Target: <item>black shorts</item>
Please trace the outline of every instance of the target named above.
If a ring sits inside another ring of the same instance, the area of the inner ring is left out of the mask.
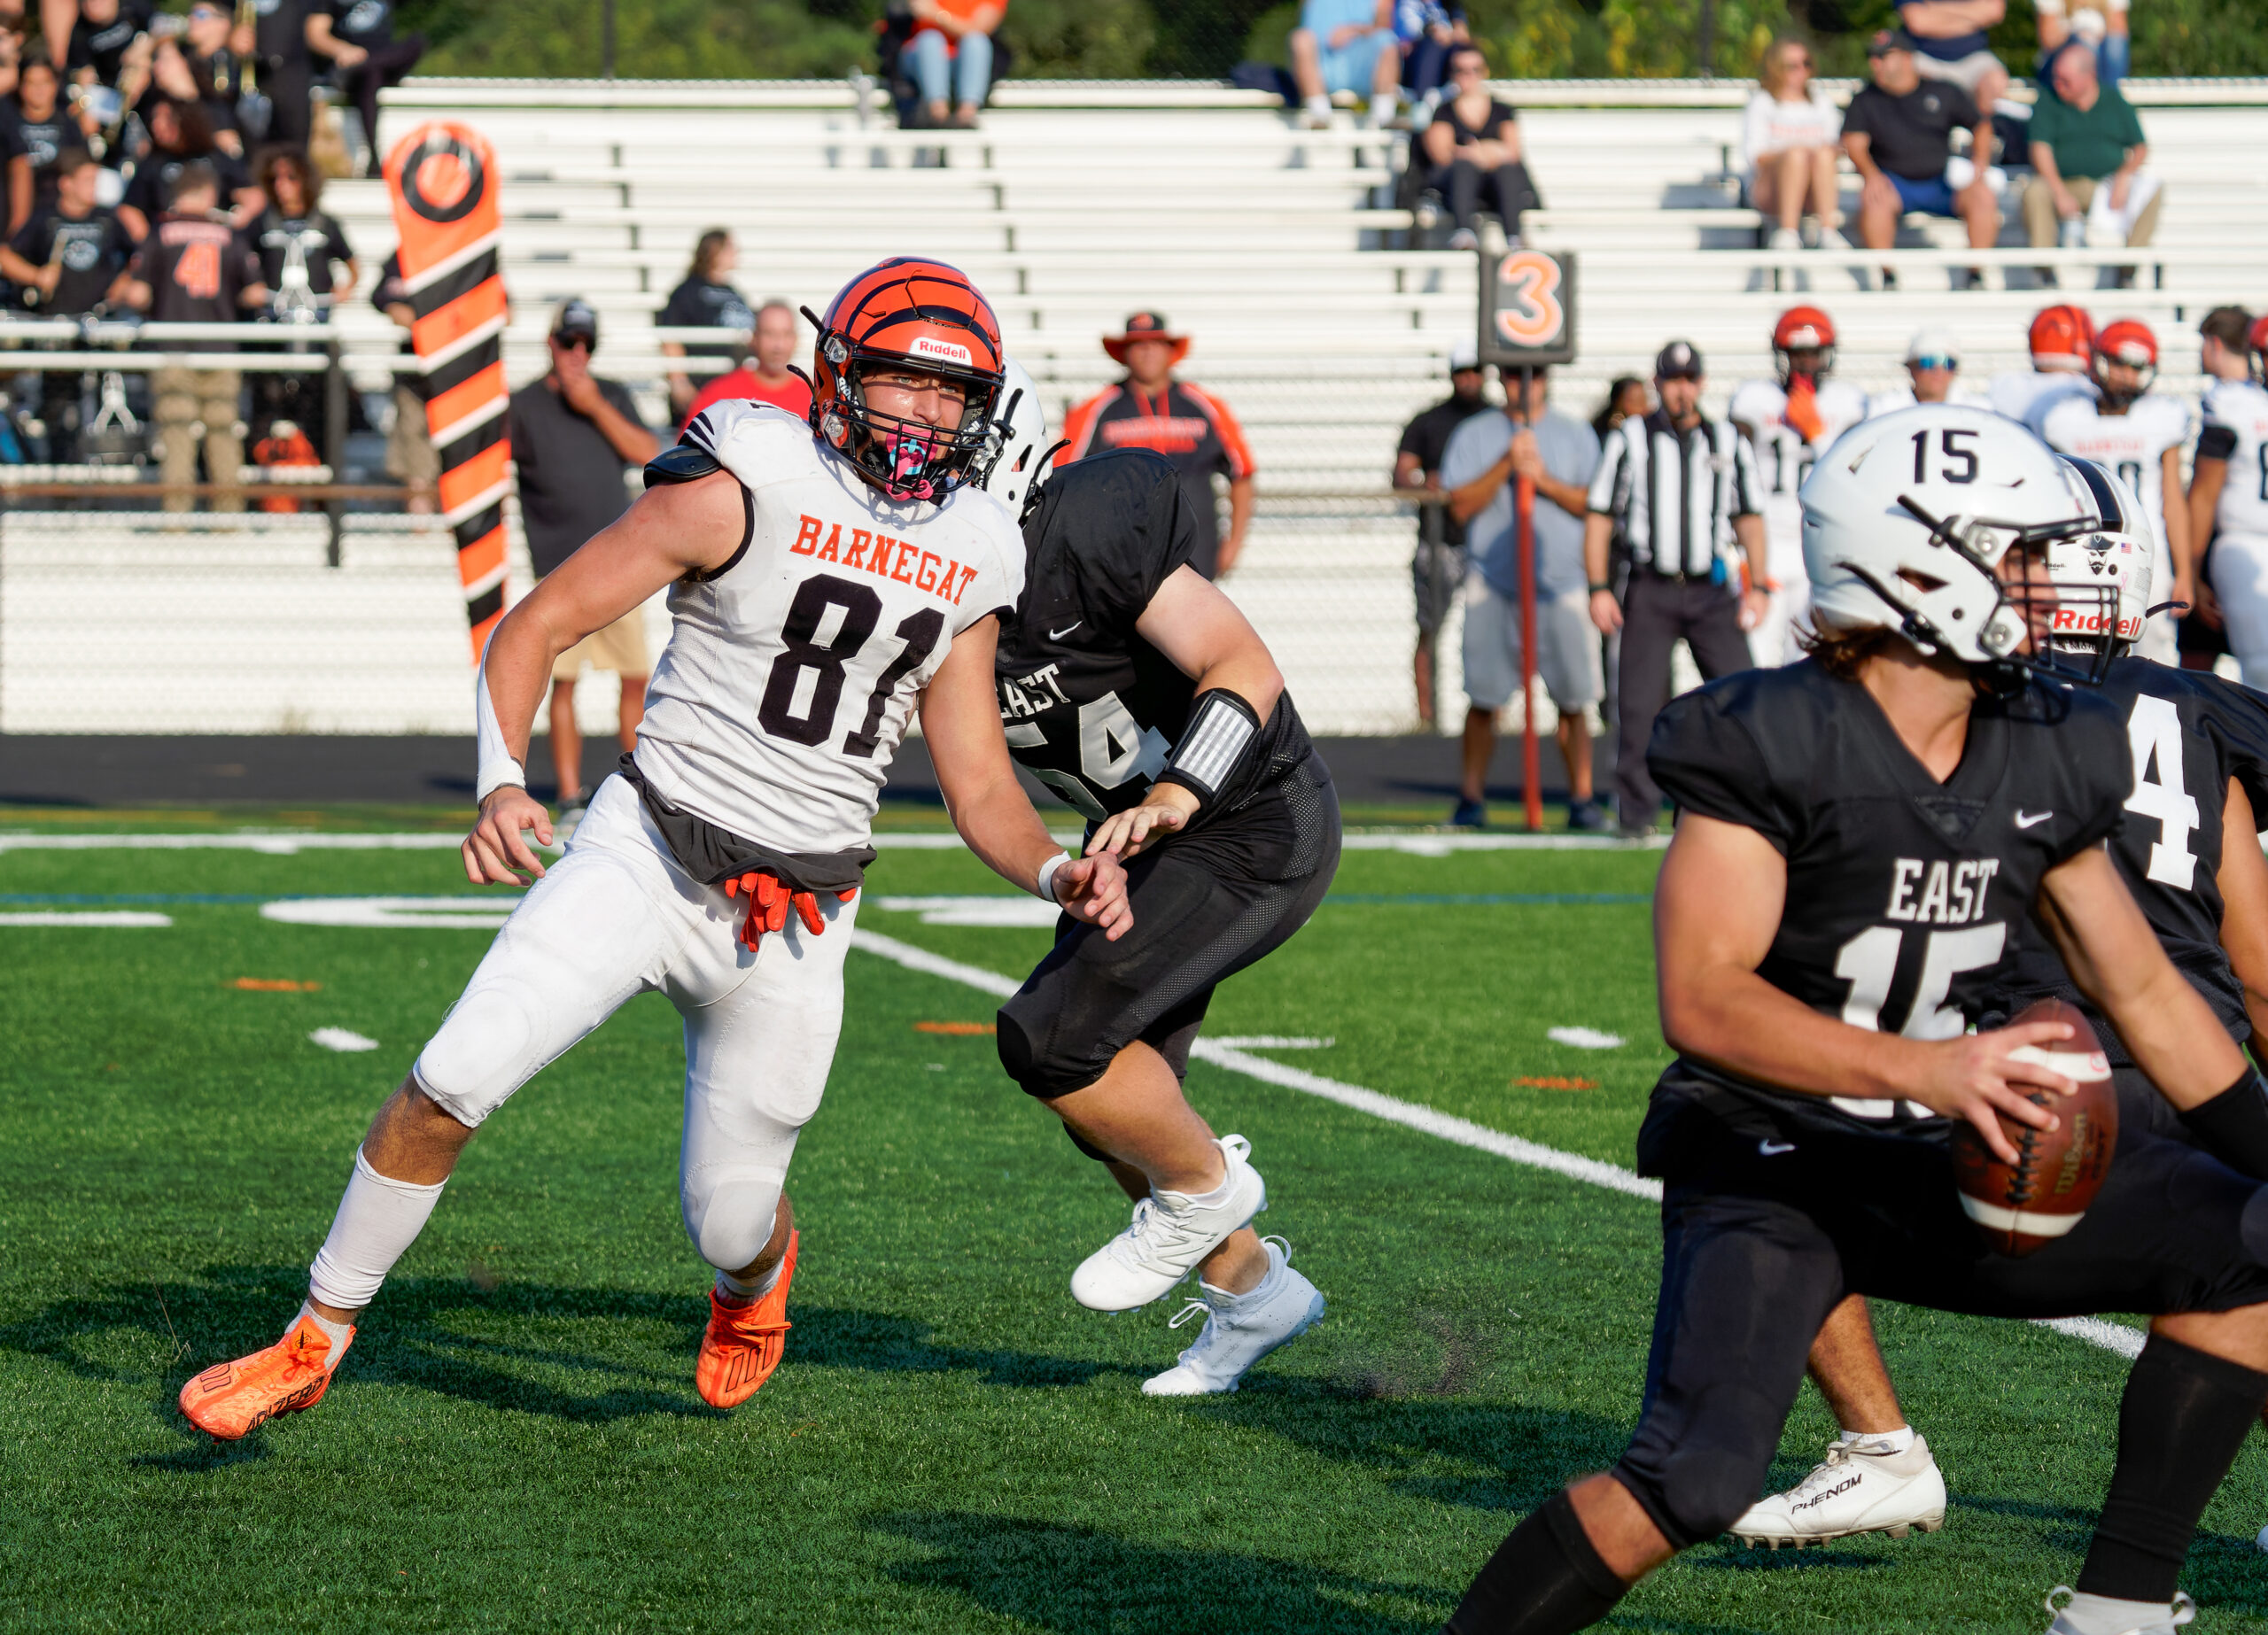
[[[1958,1203],[1946,1133],[1785,1131],[1782,1140],[1736,1128],[1690,1096],[1658,1091],[1639,1139],[1641,1169],[1665,1178],[1663,1272],[1641,1420],[1616,1474],[1673,1543],[1683,1547],[1719,1533],[1759,1496],[1820,1323],[1847,1292],[1959,1313],[2016,1318],[2225,1310],[2268,1301],[2268,1272],[2242,1244],[2243,1213],[2261,1187],[2190,1144],[2163,1135],[2135,1096],[2155,1091],[2123,1084],[2120,1141],[2104,1189],[2071,1234],[2023,1259],[1988,1252]]]
[[[1306,922],[1328,889],[1338,864],[1341,830],[1335,792],[1320,756],[1310,756],[1267,795],[1137,856],[1127,867],[1134,926],[1115,943],[1091,926],[1062,918],[1055,945],[998,1014],[998,1047],[1005,1068],[1029,1094],[1047,1099],[1085,1088],[1099,1079],[1121,1050],[1139,1040],[1159,1050],[1181,1077],[1216,985],[1281,946]]]

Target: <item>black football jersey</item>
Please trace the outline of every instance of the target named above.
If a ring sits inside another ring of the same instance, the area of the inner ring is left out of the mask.
[[[2008,972],[2046,871],[2118,831],[2132,781],[2123,717],[2093,694],[2033,684],[2007,699],[1977,698],[1960,766],[1940,785],[1906,747],[1869,693],[1807,662],[1728,676],[1673,701],[1657,720],[1648,767],[1682,809],[1757,830],[1786,856],[1788,886],[1780,926],[1759,974],[1808,1006],[1855,1026],[1931,1041],[1956,1036],[2004,999]],[[1784,1092],[1682,1057],[1666,1073],[1661,1089],[1743,1103],[1769,1128],[1933,1119],[1920,1104]]]
[[[1091,456],[1057,470],[1024,523],[1028,583],[1015,616],[1000,632],[995,677],[1008,747],[1018,762],[1092,822],[1138,804],[1168,763],[1187,725],[1194,682],[1136,631],[1136,624],[1165,580],[1200,549],[1200,519],[1191,511],[1172,462],[1150,451],[1128,449]],[[1286,692],[1225,784],[1192,819],[1192,828],[1265,794],[1312,754],[1312,744]]]
[[[2099,693],[2124,717],[2132,789],[2125,802],[2125,824],[2112,845],[2112,856],[2168,954],[2240,1042],[2252,1035],[2242,987],[2229,966],[2219,936],[2224,903],[2217,884],[2224,842],[2223,820],[2228,780],[2236,779],[2257,814],[2268,814],[2268,699],[2208,672],[2179,670],[2135,656],[2115,661]],[[2071,983],[2054,950],[2036,926],[2027,926],[2010,979],[2009,1011],[2044,994],[2068,998],[2087,1012],[2115,1065],[2131,1063],[2116,1033]]]

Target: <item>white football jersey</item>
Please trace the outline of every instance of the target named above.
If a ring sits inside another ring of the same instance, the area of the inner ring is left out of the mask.
[[[640,771],[669,802],[736,835],[788,853],[840,852],[864,846],[889,767],[920,695],[960,632],[990,615],[1011,611],[1022,590],[1025,548],[1014,519],[999,500],[975,487],[956,488],[942,503],[892,503],[869,486],[797,416],[750,399],[712,404],[687,433],[738,477],[748,493],[749,532],[741,551],[715,573],[671,587],[672,634],[649,683],[635,758]]]
[[[2154,605],[2172,600],[2174,570],[2165,524],[2164,453],[2185,446],[2190,431],[2187,405],[2171,398],[2147,392],[2132,402],[2124,415],[2103,415],[2093,401],[2066,394],[2046,415],[2041,435],[2049,445],[2063,453],[2095,460],[2113,469],[2141,500],[2154,534],[2150,601]],[[2161,627],[2162,620],[2151,621],[2154,632]]]
[[[2204,430],[2201,434],[2201,452],[2210,438],[2217,446],[2234,438],[2226,454],[2227,471],[2216,511],[2216,534],[2268,539],[2268,391],[2249,381],[2216,381],[2205,394],[2202,405]]]
[[[2002,373],[1992,377],[1988,387],[1988,404],[1993,411],[2026,426],[2036,435],[2041,435],[2046,415],[2067,398],[2083,396],[2091,402],[2097,393],[2093,384],[2085,374],[2072,371],[2041,371],[2027,369]]]
[[[1728,418],[1750,428],[1768,515],[1778,500],[1791,507],[1813,461],[1845,430],[1867,417],[1866,394],[1850,384],[1831,377],[1817,384],[1816,407],[1824,426],[1816,440],[1809,439],[1784,421],[1788,399],[1785,388],[1776,381],[1753,380],[1742,384],[1732,399]]]

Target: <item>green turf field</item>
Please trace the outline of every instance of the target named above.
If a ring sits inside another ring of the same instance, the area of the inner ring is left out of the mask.
[[[1153,1402],[1138,1391],[1195,1332],[1166,1330],[1174,1303],[1107,1318],[1068,1299],[1069,1268],[1124,1221],[1116,1191],[998,1072],[990,1041],[917,1027],[989,1019],[994,1001],[968,986],[854,953],[841,1055],[790,1181],[804,1235],[787,1364],[741,1411],[710,1411],[690,1382],[707,1274],[681,1235],[674,1191],[681,1050],[667,1003],[643,998],[522,1092],[471,1147],[429,1230],[387,1286],[323,1404],[220,1452],[179,1419],[174,1397],[190,1373],[274,1337],[296,1306],[363,1124],[454,998],[489,939],[482,929],[317,927],[263,919],[261,901],[299,895],[466,895],[450,851],[0,850],[0,913],[162,913],[168,927],[0,927],[0,1620],[10,1629],[560,1629],[1145,1631],[1430,1631],[1507,1529],[1569,1474],[1612,1461],[1636,1408],[1658,1247],[1649,1205],[1200,1062],[1190,1090],[1215,1127],[1248,1135],[1276,1203],[1262,1219],[1331,1298],[1330,1318],[1228,1399]],[[1646,909],[1653,853],[1357,853],[1301,937],[1218,996],[1211,1033],[1328,1037],[1328,1048],[1252,1053],[1623,1166],[1662,1050],[1653,1023]],[[1945,1532],[1775,1557],[1705,1546],[1636,1590],[1613,1626],[1661,1631],[2041,1631],[2040,1595],[2075,1575],[2112,1451],[2122,1360],[2058,1332],[1889,1309],[1879,1315],[1892,1368],[1954,1491]],[[985,970],[1019,975],[1045,945],[1044,931],[929,926],[881,896],[1006,893],[963,852],[888,850],[874,872],[861,926]],[[2268,1460],[2249,1448],[2211,1510],[2186,1577],[2208,1631],[2256,1628],[2268,1610]],[[445,814],[260,813],[281,828],[447,828]],[[1832,1427],[1806,1391],[1775,1474],[1799,1476]],[[113,829],[225,832],[242,814],[113,814]],[[1575,1050],[1545,1035],[1570,1025],[1624,1036],[1620,1049]],[[309,1042],[325,1027],[377,1040],[376,1050],[340,1055]],[[0,828],[58,834],[91,819],[9,814]]]

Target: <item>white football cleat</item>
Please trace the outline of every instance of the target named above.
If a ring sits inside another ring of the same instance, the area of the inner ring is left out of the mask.
[[[2192,1623],[2196,1616],[2195,1603],[2186,1593],[2176,1592],[2163,1616],[2154,1622],[2123,1627],[2118,1635],[2172,1635],[2174,1631]],[[2068,1586],[2057,1585],[2044,1600],[2045,1608],[2055,1615],[2047,1635],[2087,1635],[2101,1626],[2091,1623],[2085,1630],[2065,1616],[2070,1601],[2059,1608],[2055,1598],[2060,1595],[2078,1599],[2077,1593]]]
[[[1248,1164],[1249,1143],[1239,1134],[1216,1139],[1227,1169],[1223,1182],[1214,1189],[1224,1201],[1208,1205],[1187,1195],[1161,1190],[1135,1204],[1130,1227],[1084,1261],[1073,1273],[1070,1290],[1079,1304],[1099,1311],[1132,1310],[1165,1296],[1224,1239],[1266,1207],[1264,1181]]]
[[[1841,1441],[1829,1445],[1826,1459],[1792,1489],[1764,1498],[1740,1517],[1728,1531],[1748,1546],[1801,1547],[1863,1533],[1882,1532],[1900,1539],[1915,1530],[1933,1533],[1942,1526],[1946,1505],[1946,1487],[1923,1438],[1917,1435],[1904,1453],[1863,1453]]]
[[[1311,1329],[1325,1313],[1325,1300],[1311,1282],[1289,1266],[1290,1244],[1279,1236],[1262,1239],[1270,1267],[1262,1281],[1247,1294],[1236,1295],[1200,1282],[1201,1298],[1191,1302],[1168,1326],[1177,1328],[1200,1313],[1206,1322],[1194,1344],[1181,1353],[1176,1367],[1143,1383],[1144,1395],[1180,1396],[1235,1392],[1243,1375],[1262,1358]]]

